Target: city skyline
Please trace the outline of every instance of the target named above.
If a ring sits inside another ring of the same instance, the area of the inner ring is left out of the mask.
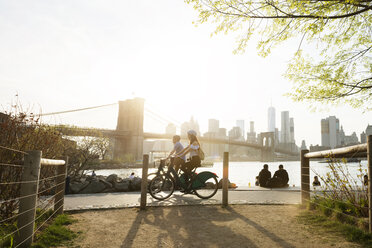
[[[24,109],[46,113],[107,104],[135,97],[145,98],[145,105],[157,109],[181,123],[189,120],[191,116],[198,120],[201,132],[208,130],[208,118],[220,119],[220,125],[229,129],[233,127],[237,120],[254,121],[257,133],[267,131],[267,108],[272,104],[278,112],[288,110],[295,121],[295,139],[298,145],[301,140],[306,140],[308,145],[320,143],[320,119],[333,115],[341,119],[346,133],[361,133],[372,120],[372,113],[345,106],[331,107],[316,104],[312,106],[322,107],[323,111],[312,112],[310,104],[294,102],[283,95],[291,91],[292,84],[282,76],[293,53],[297,50],[298,45],[295,41],[286,43],[274,50],[268,58],[259,57],[254,45],[249,45],[244,55],[234,55],[233,50],[236,45],[234,35],[209,37],[215,26],[207,24],[196,28],[192,23],[197,17],[193,9],[182,2],[166,0],[159,4],[140,0],[131,3],[110,1],[104,3],[94,2],[88,4],[84,2],[66,1],[57,4],[37,0],[30,2],[0,1],[0,51],[0,104],[4,110],[8,110],[17,94]],[[55,124],[61,123],[79,126],[107,128],[116,128],[117,107],[101,109],[42,118],[45,122]],[[158,132],[164,130],[164,126],[158,125],[154,120],[146,119],[145,129]],[[147,37],[152,37],[151,43]]]

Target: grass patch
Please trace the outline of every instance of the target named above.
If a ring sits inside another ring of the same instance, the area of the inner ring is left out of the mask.
[[[309,210],[307,211],[303,211],[297,218],[300,223],[307,225],[309,225],[312,230],[320,234],[326,232],[336,234],[334,235],[345,237],[348,241],[357,243],[363,246],[363,247],[372,248],[372,234],[366,232],[353,225],[348,224],[346,223],[342,223],[337,220],[330,219],[330,218],[325,216],[318,211],[313,211]]]
[[[36,242],[31,246],[34,248],[42,248],[53,247],[68,243],[78,236],[77,234],[66,227],[66,226],[71,224],[75,222],[69,215],[63,214],[58,216],[54,219],[53,223],[46,228],[39,234],[38,234],[36,238]]]

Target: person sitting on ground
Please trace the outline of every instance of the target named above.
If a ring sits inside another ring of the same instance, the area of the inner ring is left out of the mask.
[[[263,168],[260,172],[258,177],[259,185],[259,186],[264,187],[268,186],[267,185],[268,180],[269,181],[271,177],[271,173],[268,169],[268,164],[264,164],[263,167]]]
[[[174,145],[174,147],[167,158],[168,159],[174,154],[178,154],[182,152],[184,149],[183,145],[180,142],[181,137],[178,135],[174,135],[172,140]],[[185,163],[186,158],[185,155],[181,157],[180,156],[176,156],[172,162],[171,166],[174,166],[175,171],[176,171],[177,173],[181,166],[183,166]]]
[[[259,182],[259,176],[256,176],[255,186],[259,186],[260,185]]]
[[[96,174],[94,170],[92,171],[92,175],[90,176],[95,177],[96,175]]]
[[[312,186],[321,186],[321,185],[320,181],[319,181],[317,176],[314,176],[314,180],[312,184],[314,185]]]
[[[135,175],[135,173],[133,171],[129,177],[129,179],[134,179]]]
[[[272,188],[283,187],[288,186],[289,177],[287,171],[284,169],[282,164],[279,165],[279,170],[277,170],[274,174],[273,178],[269,180],[268,184],[268,187]]]

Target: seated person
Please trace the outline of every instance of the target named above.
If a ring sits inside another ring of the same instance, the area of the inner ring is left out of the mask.
[[[269,181],[267,184],[268,187],[272,188],[283,187],[288,186],[288,183],[289,179],[287,171],[284,168],[283,170],[283,165],[279,165],[279,170],[277,170],[274,174],[273,178],[269,180]]]
[[[168,159],[174,154],[178,154],[182,152],[184,149],[183,145],[180,143],[180,139],[181,139],[179,135],[174,135],[173,137],[173,141],[174,147],[167,158]],[[180,168],[180,166],[184,165],[186,160],[185,155],[181,156],[176,156],[172,162],[171,166],[172,166],[176,167],[174,168],[177,173]]]
[[[259,186],[260,185],[259,182],[259,176],[256,176],[255,186]]]
[[[258,177],[259,185],[259,186],[264,187],[268,186],[267,185],[268,180],[269,181],[271,177],[271,173],[268,169],[268,164],[264,164],[263,168],[260,172]]]
[[[312,186],[321,186],[321,185],[320,181],[319,181],[317,176],[314,176],[314,180],[312,184],[314,185]]]

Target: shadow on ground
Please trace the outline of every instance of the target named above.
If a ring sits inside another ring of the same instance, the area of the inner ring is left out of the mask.
[[[156,243],[152,247],[245,247],[256,248],[263,247],[253,240],[250,235],[246,235],[246,232],[251,232],[253,237],[257,233],[272,244],[272,247],[286,247],[290,248],[295,247],[256,222],[238,213],[232,208],[225,208],[213,206],[203,206],[198,208],[192,207],[170,207],[168,211],[164,211],[164,208],[154,208],[144,211],[139,211],[131,227],[122,243],[121,247],[129,248],[138,245],[135,240],[138,233],[142,225],[156,226],[158,230]]]

